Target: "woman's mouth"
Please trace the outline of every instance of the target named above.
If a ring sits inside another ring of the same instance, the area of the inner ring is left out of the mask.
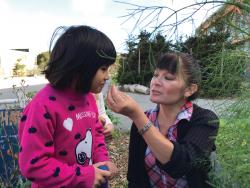
[[[154,95],[160,95],[162,93],[156,90],[151,90],[151,94]]]

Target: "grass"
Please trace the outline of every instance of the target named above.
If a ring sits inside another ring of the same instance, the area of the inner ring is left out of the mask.
[[[230,121],[230,123],[222,119],[219,132],[216,140],[217,152],[217,157],[222,167],[222,169],[212,181],[214,187],[219,188],[248,188],[250,183],[250,121],[245,122],[243,121],[238,121],[238,123]],[[122,188],[127,187],[126,173],[127,173],[128,148],[129,138],[129,133],[124,133],[119,131],[115,131],[115,135],[113,139],[109,144],[109,149],[111,158],[116,164],[120,172],[118,176],[110,182],[110,188]]]
[[[215,187],[222,188],[245,188],[249,187],[250,181],[250,139],[250,124],[240,123],[236,124],[235,121],[233,124],[226,121],[222,120],[218,136],[216,141],[218,158],[222,166],[222,170],[220,174],[219,173],[220,178],[214,179],[214,183]],[[126,175],[127,171],[128,151],[129,137],[129,133],[122,132],[116,129],[111,140],[108,144],[109,153],[112,161],[116,164],[119,170],[118,176],[109,182],[111,188],[123,188],[127,187],[127,182]],[[26,182],[26,184],[19,184],[20,188],[24,188],[28,187]],[[0,181],[0,188],[2,186]]]
[[[216,188],[248,188],[250,184],[250,120],[249,123],[240,121],[238,123],[232,122],[230,123],[222,120],[216,142],[217,150],[217,157],[219,161],[222,168],[221,172],[212,180],[212,182]],[[113,140],[109,143],[109,147],[110,155],[112,160],[117,166],[120,172],[118,176],[110,182],[110,188],[122,188],[127,187],[126,173],[127,173],[128,148],[129,138],[129,133],[124,133],[116,130]]]
[[[221,164],[222,168],[220,175],[220,180],[215,181],[216,187],[223,188],[235,188],[239,187],[241,188],[245,188],[249,187],[250,181],[250,121],[246,122],[242,121],[228,122],[230,121],[222,121],[216,143],[217,147],[218,158]]]
[[[249,97],[250,91],[247,90],[246,95],[244,97],[245,101],[236,106],[229,107],[228,114],[230,114],[230,110],[234,116],[230,115],[221,119],[220,129],[216,140],[217,150],[217,156],[222,167],[221,172],[217,176],[213,176],[213,181],[214,187],[223,188],[248,188],[250,183],[250,113],[250,104]],[[126,177],[128,160],[129,132],[122,132],[116,129],[113,135],[113,139],[108,143],[108,148],[111,160],[115,163],[119,170],[119,175],[115,178],[109,182],[111,188],[123,188],[127,187],[127,181]],[[28,188],[29,184],[27,183],[19,182],[19,188]],[[114,124],[119,124],[119,120],[111,116],[111,119]],[[15,187],[10,184],[8,186],[4,185],[0,182],[0,188],[5,187]]]

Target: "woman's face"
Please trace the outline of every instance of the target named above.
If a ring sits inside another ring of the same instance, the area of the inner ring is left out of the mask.
[[[109,77],[109,73],[108,72],[109,66],[101,66],[97,71],[95,75],[91,84],[91,87],[90,92],[95,93],[100,93],[102,90],[107,79],[108,81]]]
[[[178,104],[179,102],[183,102],[186,100],[188,93],[186,93],[187,91],[187,87],[185,83],[184,78],[170,73],[166,70],[162,69],[156,69],[152,78],[150,85],[150,100],[155,103],[159,104],[172,105]]]

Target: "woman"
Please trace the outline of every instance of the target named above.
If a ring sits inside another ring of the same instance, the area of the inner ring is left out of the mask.
[[[179,187],[177,188],[195,187],[200,188],[209,187],[207,176],[209,169],[209,156],[211,152],[215,150],[215,137],[218,131],[219,123],[218,118],[212,111],[202,108],[197,105],[192,103],[192,100],[196,98],[198,93],[200,78],[200,70],[197,61],[187,54],[179,53],[167,53],[162,55],[158,62],[150,84],[150,100],[158,105],[144,113],[142,108],[130,97],[119,91],[113,85],[108,94],[108,107],[115,112],[125,115],[132,119],[133,123],[130,134],[128,176],[129,188],[141,187],[145,188],[154,187]]]

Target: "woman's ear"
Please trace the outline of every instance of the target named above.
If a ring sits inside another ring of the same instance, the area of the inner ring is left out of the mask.
[[[196,92],[198,91],[198,85],[196,84],[192,84],[188,86],[185,90],[184,96],[187,98],[191,96]]]

